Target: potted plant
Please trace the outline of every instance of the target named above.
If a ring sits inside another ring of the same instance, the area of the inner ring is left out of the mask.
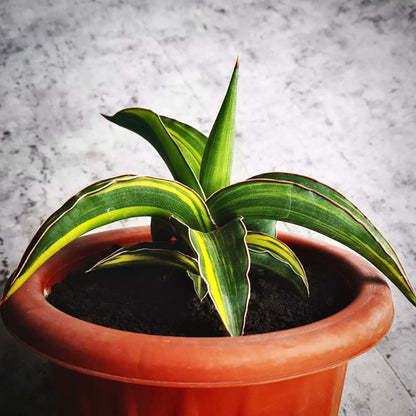
[[[208,138],[192,127],[142,108],[125,109],[106,119],[140,134],[155,147],[172,173],[174,180],[126,175],[97,182],[80,191],[47,219],[34,236],[7,286],[1,303],[3,320],[11,332],[30,348],[50,361],[55,384],[59,415],[86,414],[117,415],[337,415],[348,360],[372,347],[386,334],[394,317],[389,289],[381,274],[387,276],[415,306],[416,295],[392,247],[368,219],[350,202],[334,189],[305,176],[276,172],[258,175],[243,182],[230,184],[238,70],[238,59],[224,100]],[[164,265],[185,270],[199,299],[210,299],[229,337],[200,338],[141,334],[107,328],[76,319],[52,307],[45,299],[54,284],[65,279],[70,272],[129,266],[137,263]],[[303,298],[309,295],[308,279],[303,264],[321,269],[340,281],[349,301],[348,306],[329,318],[285,331],[243,336],[251,290],[249,272],[251,265],[270,271],[289,282]],[[277,220],[297,224],[326,235],[346,245],[373,264],[378,271],[361,257],[338,248],[275,231]],[[78,237],[104,224],[135,216],[152,216],[151,230],[133,228]],[[114,243],[121,247],[114,251]]]

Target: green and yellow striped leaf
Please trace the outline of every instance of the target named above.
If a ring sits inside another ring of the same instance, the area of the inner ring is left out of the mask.
[[[20,263],[13,276],[10,287],[6,295],[10,296],[24,283],[31,274],[56,252],[71,241],[83,234],[100,226],[127,218],[139,216],[157,216],[168,218],[172,215],[197,230],[206,231],[212,230],[215,226],[204,202],[193,190],[177,182],[149,177],[122,176],[98,182],[86,188],[70,199],[58,210],[47,219],[37,232],[26,250]]]
[[[200,178],[200,173],[202,158],[208,138],[203,134],[193,127],[181,122],[164,116],[160,116],[161,120],[171,136],[181,150],[187,162],[197,178]]]
[[[204,197],[204,193],[199,182],[199,175],[201,154],[204,139],[202,134],[190,127],[165,117],[163,118],[169,127],[166,126],[159,115],[150,110],[142,108],[130,108],[121,110],[112,116],[102,115],[107,119],[140,135],[152,145],[163,159],[172,174],[174,179],[190,187],[202,197]],[[186,133],[186,138],[180,135]]]
[[[248,250],[245,240],[247,231],[241,219],[235,219],[222,227],[207,233],[188,228],[188,236],[194,250],[197,255],[199,267],[199,274],[205,282],[210,296],[228,332],[233,336],[241,335],[243,331],[250,292],[248,273],[250,265]]]
[[[383,247],[388,254],[395,260],[403,275],[405,275],[404,269],[395,251],[371,222],[354,204],[336,190],[314,179],[301,175],[289,173],[277,172],[271,172],[254,176],[252,179],[268,179],[291,182],[313,190],[321,194],[335,203],[339,205],[352,214],[356,218],[363,223]]]
[[[293,251],[284,243],[266,234],[260,233],[248,232],[246,239],[251,259],[251,263],[268,270],[284,278],[293,284],[302,296],[306,299],[309,295],[309,288],[306,274],[302,265]]]
[[[120,267],[130,267],[133,265],[150,265],[171,267],[186,271],[188,276],[192,280],[195,291],[200,300],[204,299],[208,292],[206,284],[199,274],[198,264],[196,259],[180,251],[176,247],[178,244],[170,242],[145,242],[134,245],[120,248],[105,258],[96,263],[88,272],[101,269]]]
[[[238,58],[223,102],[209,136],[202,159],[200,178],[200,182],[207,196],[224,187],[230,184],[234,142],[235,114],[237,91],[238,68]]]
[[[339,193],[336,200],[331,190],[326,192],[325,185],[310,187],[296,181],[268,179],[253,179],[224,188],[213,195],[206,201],[212,215],[219,224],[224,224],[237,217],[274,219],[300,225],[328,236],[344,244],[357,252],[370,261],[394,283],[408,298],[412,303],[416,305],[416,295],[399,262],[391,253],[387,241],[379,234],[375,235],[373,226],[369,226],[364,216],[360,215],[345,202],[341,202]]]
[[[119,267],[128,267],[137,264],[162,265],[189,271],[196,274],[199,272],[196,259],[173,248],[173,244],[161,244],[153,243],[141,243],[131,246],[123,247],[96,263],[89,271],[99,269]]]
[[[179,121],[163,116],[159,116],[166,129],[181,151],[185,159],[197,178],[199,179],[202,157],[207,141],[207,137],[193,127]],[[160,218],[152,218],[151,225],[151,231],[153,239],[168,241],[171,237],[171,230],[166,221]],[[199,188],[194,190],[198,192]],[[176,176],[175,179],[179,180]]]

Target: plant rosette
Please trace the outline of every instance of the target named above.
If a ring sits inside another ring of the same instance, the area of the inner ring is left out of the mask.
[[[293,249],[276,232],[276,221],[293,223],[323,234],[347,246],[365,258],[401,290],[411,303],[416,304],[416,295],[393,248],[362,212],[336,190],[308,177],[289,173],[275,172],[262,174],[241,182],[230,184],[234,139],[234,129],[238,71],[238,59],[223,102],[208,138],[191,126],[142,108],[124,109],[107,119],[144,137],[159,153],[172,173],[174,180],[127,175],[101,180],[81,190],[48,218],[35,234],[7,285],[1,302],[3,314],[12,306],[14,298],[23,296],[36,275],[53,259],[55,254],[82,235],[100,226],[130,217],[151,216],[151,237],[145,243],[138,238],[114,252],[97,259],[93,269],[131,266],[136,263],[166,265],[184,270],[192,281],[197,295],[200,299],[209,298],[231,338],[238,337],[237,343],[251,343],[250,339],[241,342],[238,336],[243,335],[251,291],[248,273],[252,265],[271,271],[277,278],[287,279],[305,300],[309,295],[308,280],[301,260]],[[175,241],[175,249],[166,246],[169,241]],[[220,345],[229,345],[232,341],[220,340]],[[309,340],[305,337],[305,349],[309,348]],[[50,330],[46,322],[44,331]]]

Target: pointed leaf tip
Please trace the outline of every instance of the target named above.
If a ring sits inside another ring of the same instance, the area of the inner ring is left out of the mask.
[[[216,191],[230,184],[232,160],[233,158],[234,138],[235,122],[235,114],[237,95],[238,71],[234,69],[222,104],[211,131],[202,157],[200,173],[200,182],[207,197]]]

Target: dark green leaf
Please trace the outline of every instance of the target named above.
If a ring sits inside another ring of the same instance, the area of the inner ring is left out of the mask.
[[[167,122],[171,131],[175,132],[176,141],[164,124],[160,116],[150,110],[141,108],[128,108],[121,111],[112,116],[103,115],[107,119],[140,135],[148,141],[157,151],[163,159],[168,167],[174,178],[176,180],[190,187],[197,192],[200,196],[204,196],[203,191],[198,179],[199,169],[198,161],[200,157],[200,143],[198,143],[199,136],[195,134],[191,136],[198,138],[193,142],[189,142],[185,148],[186,140],[178,140],[179,128],[172,120]],[[191,131],[190,129],[183,128],[182,130]]]
[[[228,89],[221,107],[211,131],[204,152],[201,165],[200,182],[207,196],[221,188],[230,184],[231,170],[233,156],[235,117],[235,112],[237,92],[238,66],[238,58],[230,81]]]
[[[188,238],[198,258],[199,274],[204,280],[208,288],[208,292],[228,332],[233,336],[240,335],[244,327],[250,290],[248,277],[249,263],[248,249],[245,241],[246,229],[241,219],[235,219],[222,227],[210,232],[202,232],[191,229],[183,224],[179,226],[181,235],[187,230]]]
[[[412,303],[416,304],[416,296],[396,256],[391,254],[387,241],[380,234],[374,235],[374,227],[369,227],[363,216],[358,214],[345,203],[334,200],[331,192],[327,195],[311,187],[287,180],[256,179],[232,185],[217,192],[206,201],[212,215],[220,224],[224,224],[234,218],[243,217],[248,219],[253,218],[275,219],[300,225],[328,236],[348,246],[369,260],[393,282],[408,298]]]
[[[122,176],[98,182],[86,188],[69,200],[46,221],[37,232],[26,250],[20,263],[13,277],[13,281],[7,293],[7,298],[23,284],[32,273],[61,248],[79,236],[100,226],[122,219],[139,216],[157,216],[168,218],[173,215],[193,228],[205,231],[213,230],[214,226],[206,206],[201,198],[192,190],[176,182],[148,177]]]
[[[159,116],[171,136],[181,150],[187,162],[197,178],[199,178],[202,158],[208,138],[200,132],[191,126],[173,119],[163,116]]]
[[[137,264],[145,264],[167,266],[184,270],[188,270],[193,273],[198,273],[197,260],[173,248],[172,244],[166,245],[158,243],[141,243],[135,245],[121,248],[100,261],[92,267],[89,271],[97,269],[120,267],[122,266],[127,267]]]
[[[309,290],[308,283],[305,272],[301,263],[293,251],[284,243],[266,234],[249,232],[246,237],[246,241],[248,246],[252,264],[254,264],[270,271],[286,279],[294,285],[301,295],[305,298],[309,296]]]

